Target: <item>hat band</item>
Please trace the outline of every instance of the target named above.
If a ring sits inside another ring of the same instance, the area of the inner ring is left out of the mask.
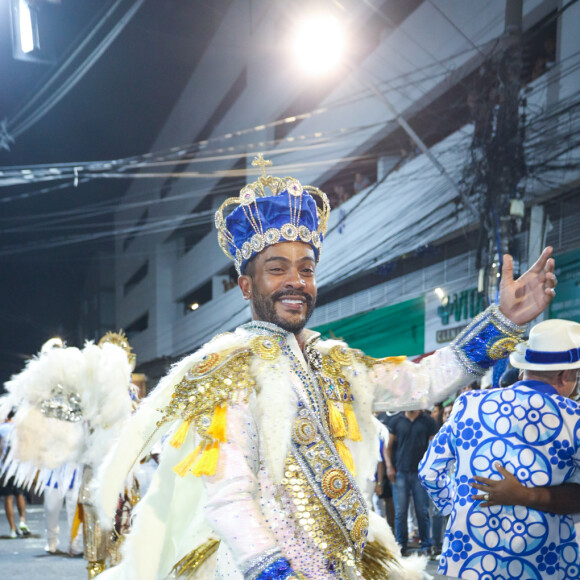
[[[525,355],[525,359],[527,362],[541,364],[549,364],[572,363],[576,362],[580,360],[580,348],[574,348],[567,351],[558,351],[554,352],[544,351],[538,351],[527,349]]]

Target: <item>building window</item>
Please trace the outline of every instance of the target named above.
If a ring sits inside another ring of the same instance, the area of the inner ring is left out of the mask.
[[[141,227],[145,225],[149,218],[149,208],[146,208],[135,225],[133,229],[129,235],[123,240],[123,252],[126,252],[128,248],[135,238],[140,231]]]
[[[130,291],[135,287],[147,276],[148,270],[148,266],[149,262],[147,260],[126,282],[124,285],[124,296],[127,296]]]
[[[189,294],[182,299],[183,309],[185,314],[193,312],[207,302],[212,301],[212,281],[210,280],[205,284]]]
[[[137,335],[144,331],[148,329],[148,320],[149,312],[147,312],[141,316],[132,323],[128,325],[125,329],[126,336],[130,340]]]
[[[557,32],[558,28],[558,16],[556,10],[548,15],[531,28],[524,33],[522,50],[523,56],[521,81],[524,86],[533,81],[544,74],[553,67],[556,61]]]

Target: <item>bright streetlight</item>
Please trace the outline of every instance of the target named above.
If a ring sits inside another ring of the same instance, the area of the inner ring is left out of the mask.
[[[334,69],[342,59],[345,42],[345,36],[341,25],[337,19],[331,16],[318,15],[307,19],[300,23],[293,33],[293,49],[297,62],[302,69],[311,74],[324,74]]]
[[[365,86],[385,105],[396,121],[450,185],[458,194],[467,210],[479,220],[479,213],[469,198],[453,179],[417,134],[376,85],[370,76],[359,66],[354,65],[344,57],[344,37],[341,25],[338,20],[331,16],[318,16],[308,18],[300,23],[294,33],[294,51],[298,62],[304,71],[314,74],[321,74],[328,71],[342,61],[346,68],[358,81],[360,85]]]

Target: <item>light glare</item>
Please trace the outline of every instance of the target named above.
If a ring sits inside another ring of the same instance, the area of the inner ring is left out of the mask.
[[[335,68],[342,57],[344,46],[344,36],[342,28],[337,19],[329,16],[317,16],[303,22],[296,32],[294,40],[294,51],[297,61],[301,68],[311,74],[320,74],[328,72]]]
[[[442,288],[438,287],[434,289],[434,292],[440,301],[442,305],[442,306],[446,306],[448,304],[449,298],[445,291]]]
[[[28,3],[24,0],[19,0],[19,19],[20,37],[21,49],[23,53],[28,53],[34,51],[34,42],[32,22],[32,17]]]

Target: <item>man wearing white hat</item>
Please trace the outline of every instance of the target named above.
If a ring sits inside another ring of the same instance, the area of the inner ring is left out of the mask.
[[[578,357],[580,344],[580,323],[563,320],[551,320],[539,324],[532,330],[529,342],[513,353],[514,367],[522,372],[524,380],[538,380],[553,385],[558,391],[558,383],[568,383],[577,380],[580,369],[580,361]],[[499,480],[477,477],[475,487],[485,494],[473,497],[485,501],[484,506],[501,505],[521,505],[544,511],[562,514],[580,514],[580,483],[565,483],[559,486],[527,487],[521,484],[517,478],[498,463],[497,467],[503,478]],[[526,359],[538,359],[537,352],[546,353],[554,361],[541,364]]]
[[[575,483],[580,481],[580,404],[570,399],[577,386],[580,363],[580,323],[562,320],[550,320],[538,324],[531,330],[528,342],[519,344],[510,356],[511,365],[523,371],[523,379],[510,387],[465,393],[457,400],[451,417],[432,442],[420,466],[420,476],[428,492],[444,514],[451,514],[445,537],[439,573],[462,578],[513,577],[536,579],[580,578],[580,553],[572,519],[568,514],[580,509]],[[506,500],[506,487],[496,487],[496,480],[504,477],[514,494],[510,502]],[[512,474],[531,492],[522,494]],[[449,477],[449,468],[454,462],[457,466],[454,481]],[[485,491],[478,496],[474,488]]]

